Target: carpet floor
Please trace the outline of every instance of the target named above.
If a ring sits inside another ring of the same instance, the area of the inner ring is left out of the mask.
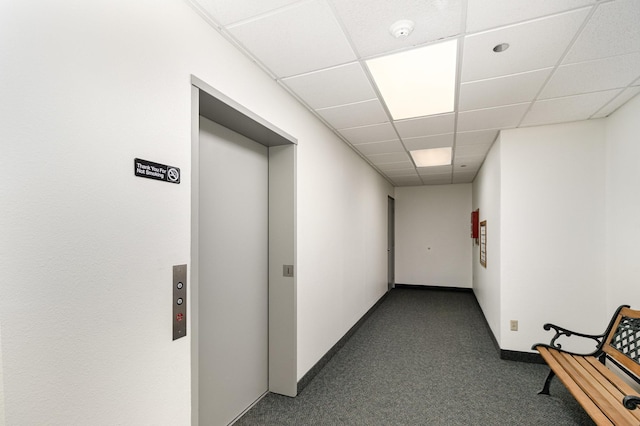
[[[395,288],[328,363],[295,399],[270,393],[237,421],[236,425],[530,425],[593,425],[592,421],[558,380],[554,378],[550,396],[537,395],[549,370],[545,365],[500,360],[474,295],[468,292]]]

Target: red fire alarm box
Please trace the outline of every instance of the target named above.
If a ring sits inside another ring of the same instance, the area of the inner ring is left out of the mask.
[[[480,238],[479,237],[479,209],[476,210],[471,212],[471,238],[476,239]]]

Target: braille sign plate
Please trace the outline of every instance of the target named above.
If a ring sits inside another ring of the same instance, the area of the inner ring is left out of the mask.
[[[180,169],[176,167],[161,164],[137,158],[134,158],[134,170],[136,176],[169,182],[179,184],[180,182]]]

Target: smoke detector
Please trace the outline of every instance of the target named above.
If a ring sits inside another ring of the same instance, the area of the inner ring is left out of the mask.
[[[413,30],[415,25],[413,21],[409,20],[400,20],[391,25],[390,29],[390,33],[396,38],[404,38],[408,37]]]

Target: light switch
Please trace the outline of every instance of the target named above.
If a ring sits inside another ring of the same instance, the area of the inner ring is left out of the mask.
[[[187,287],[187,264],[183,265],[177,265],[173,266],[172,293],[172,301],[173,341],[187,335],[187,295],[186,291]]]

